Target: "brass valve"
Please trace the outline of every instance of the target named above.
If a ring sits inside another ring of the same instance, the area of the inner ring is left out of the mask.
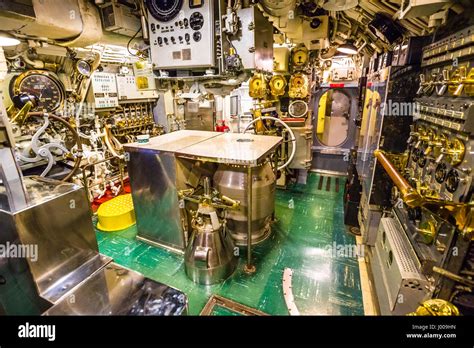
[[[423,237],[423,239],[426,244],[431,244],[433,241],[436,234],[436,227],[433,222],[428,221],[424,221],[426,222],[421,223],[419,228],[415,228],[418,233]]]
[[[451,164],[455,166],[462,162],[465,152],[465,147],[464,143],[460,140],[456,138],[455,139],[446,143],[446,147],[443,147],[440,152],[443,154],[448,156],[448,160]]]

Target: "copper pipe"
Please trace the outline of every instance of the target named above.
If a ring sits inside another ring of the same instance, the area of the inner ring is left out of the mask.
[[[404,177],[399,173],[395,167],[386,156],[383,152],[379,150],[375,150],[374,155],[385,170],[393,182],[397,187],[400,191],[402,200],[410,207],[417,207],[423,205],[423,197],[413,188],[410,185]]]

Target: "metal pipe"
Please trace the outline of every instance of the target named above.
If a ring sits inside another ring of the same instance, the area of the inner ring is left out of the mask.
[[[400,190],[403,201],[410,207],[417,207],[422,205],[423,201],[423,197],[413,188],[411,186],[403,176],[399,173],[395,167],[381,150],[375,150],[374,155],[385,170],[393,182],[398,188]]]
[[[247,170],[247,229],[248,227],[247,236],[247,262],[244,268],[245,272],[250,274],[256,272],[256,267],[252,263],[252,207],[253,209],[252,201],[253,197],[252,196],[253,192],[252,191],[252,184],[253,180],[252,173],[252,168],[250,165]]]

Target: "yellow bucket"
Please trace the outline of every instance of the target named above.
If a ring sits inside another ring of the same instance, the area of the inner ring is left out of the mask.
[[[134,225],[136,221],[131,194],[126,194],[114,198],[102,204],[97,211],[98,215],[98,221],[97,228],[102,231],[111,232],[122,230]]]

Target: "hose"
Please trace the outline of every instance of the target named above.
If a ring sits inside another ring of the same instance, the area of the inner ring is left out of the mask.
[[[61,123],[70,131],[73,136],[75,142],[78,150],[76,156],[74,165],[70,172],[66,177],[61,180],[63,182],[67,182],[72,178],[79,168],[82,160],[83,154],[83,149],[79,134],[77,132],[71,125],[71,124],[64,119],[58,116],[51,114],[47,114],[48,118]],[[27,114],[26,120],[30,117],[41,118],[45,117],[45,112],[31,112]]]
[[[246,133],[253,124],[259,121],[264,120],[272,120],[279,123],[286,128],[286,129],[290,135],[290,140],[293,144],[291,154],[286,162],[282,165],[277,168],[279,171],[287,167],[292,161],[296,153],[296,138],[293,131],[292,130],[288,125],[281,120],[277,118],[268,116],[263,116],[255,119],[248,124],[243,133]]]

